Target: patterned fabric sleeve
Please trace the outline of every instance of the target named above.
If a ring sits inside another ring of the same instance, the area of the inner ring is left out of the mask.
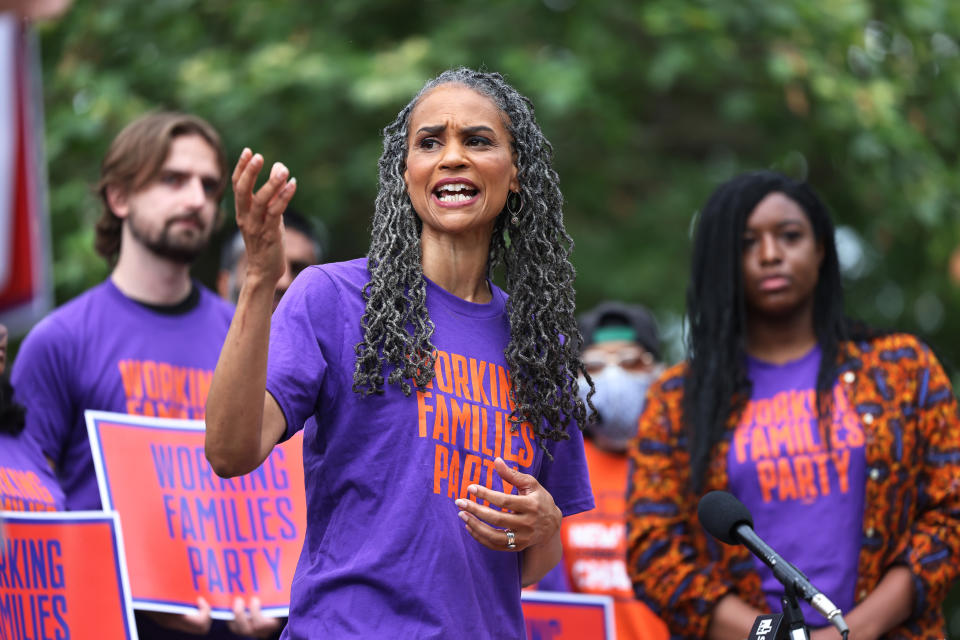
[[[649,392],[646,407],[639,421],[637,437],[631,445],[627,504],[628,568],[636,595],[666,622],[673,637],[705,638],[710,619],[710,611],[720,598],[733,589],[733,578],[724,563],[718,562],[720,554],[708,553],[704,532],[692,530],[691,516],[696,510],[697,497],[688,489],[689,461],[683,430],[679,423],[682,377],[674,367]]]
[[[936,358],[924,344],[918,343],[918,362],[915,404],[918,421],[918,437],[923,439],[918,447],[922,468],[916,505],[912,505],[915,517],[904,548],[897,556],[897,563],[906,565],[913,572],[915,588],[914,616],[922,616],[928,609],[940,607],[952,583],[960,571],[960,454],[960,423],[957,412],[957,403],[948,379]],[[903,516],[911,510],[911,505],[901,505]]]

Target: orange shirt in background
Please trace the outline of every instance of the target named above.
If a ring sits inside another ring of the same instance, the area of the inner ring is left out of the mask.
[[[589,439],[585,439],[584,445],[596,506],[594,510],[563,518],[561,533],[563,541],[563,562],[568,581],[574,592],[612,596],[615,601],[614,608],[617,640],[666,640],[669,636],[665,623],[643,603],[635,599],[625,563],[626,553],[625,518],[628,457],[622,454],[609,453],[601,450]]]

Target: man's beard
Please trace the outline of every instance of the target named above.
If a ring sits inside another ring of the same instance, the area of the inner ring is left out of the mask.
[[[139,217],[135,211],[131,211],[127,219],[132,237],[157,256],[182,264],[192,264],[200,255],[206,247],[210,238],[210,230],[204,228],[203,221],[197,213],[188,213],[177,216],[168,220],[160,231],[152,233],[138,224]],[[177,237],[172,230],[174,224],[185,220],[193,220],[198,226],[197,235],[185,238]]]

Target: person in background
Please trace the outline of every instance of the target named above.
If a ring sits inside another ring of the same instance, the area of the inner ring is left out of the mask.
[[[668,638],[666,626],[646,605],[635,599],[626,566],[625,503],[628,461],[626,454],[628,443],[635,435],[648,388],[663,369],[658,328],[652,315],[644,306],[608,301],[581,315],[579,323],[585,346],[581,356],[585,370],[592,378],[596,389],[591,401],[599,419],[586,427],[584,445],[596,509],[565,518],[561,528],[564,560],[539,583],[538,589],[613,596],[616,633],[618,640],[656,640]],[[580,382],[581,397],[586,402],[589,386],[582,376]]]
[[[112,142],[103,161],[98,189],[104,210],[96,225],[95,248],[114,267],[108,279],[52,312],[34,327],[22,344],[12,374],[17,399],[27,408],[25,434],[34,440],[55,469],[70,510],[99,509],[101,505],[83,411],[100,410],[140,415],[188,419],[204,419],[206,384],[188,384],[190,379],[210,379],[233,314],[233,307],[190,277],[190,266],[205,249],[221,218],[220,201],[227,182],[224,152],[217,131],[202,118],[182,113],[158,112],[142,116],[126,126]],[[234,636],[221,621],[212,626],[209,604],[200,597],[197,614],[181,615],[137,612],[138,634],[142,640]],[[254,631],[252,618],[262,636],[274,632],[279,622],[261,615],[254,600],[249,613],[239,601],[232,627],[245,634]],[[183,385],[149,383],[149,374],[165,369]]]
[[[960,568],[960,422],[951,385],[933,352],[912,334],[882,332],[850,319],[844,312],[842,282],[830,212],[809,185],[767,170],[739,175],[716,188],[699,215],[687,298],[689,331],[688,361],[667,370],[651,389],[631,449],[628,509],[628,565],[636,593],[667,622],[674,637],[740,640],[748,635],[759,613],[780,610],[784,589],[769,568],[742,545],[730,546],[710,538],[697,521],[697,500],[709,490],[728,490],[751,511],[756,532],[814,583],[844,614],[852,640],[945,638],[942,603]],[[840,638],[840,634],[806,604],[800,603],[814,640]]]
[[[319,263],[324,259],[323,227],[312,222],[289,205],[282,215],[284,228],[283,241],[286,270],[278,282],[274,300],[274,310],[296,276],[308,266]],[[232,235],[222,249],[220,267],[217,279],[217,290],[221,297],[236,305],[246,272],[246,252],[242,234],[238,229]]]
[[[6,373],[8,333],[6,326],[0,324],[0,479],[0,510],[15,511],[55,511],[64,509],[64,495],[51,468],[47,462],[39,446],[31,439],[22,435],[25,424],[25,408],[13,399],[13,389]]]

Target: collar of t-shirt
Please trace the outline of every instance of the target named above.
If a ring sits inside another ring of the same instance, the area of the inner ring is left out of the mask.
[[[200,291],[195,282],[192,282],[190,291],[184,299],[176,303],[170,304],[154,304],[132,298],[129,298],[143,307],[160,314],[167,315],[181,315],[189,312],[196,308],[200,301]]]

